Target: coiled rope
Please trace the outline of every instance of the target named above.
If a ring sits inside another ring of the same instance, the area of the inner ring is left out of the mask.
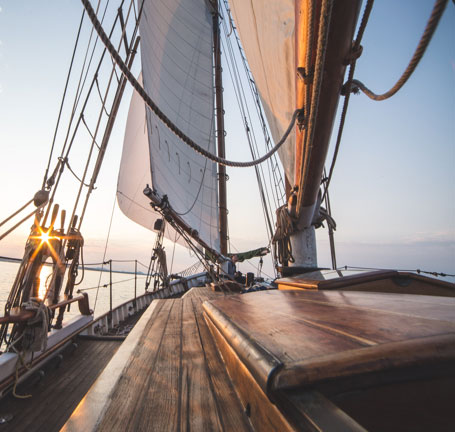
[[[294,125],[302,110],[298,109],[293,113],[291,121],[281,140],[268,152],[260,158],[248,162],[232,161],[216,156],[200,146],[184,133],[164,114],[150,97],[132,74],[110,41],[103,29],[101,24],[98,20],[89,0],[81,0],[84,7],[94,27],[103,43],[115,62],[118,66],[125,77],[142,98],[147,105],[168,128],[180,139],[186,144],[205,157],[212,161],[224,166],[239,167],[252,167],[260,164],[272,156],[284,143],[293,129]]]
[[[423,34],[415,51],[413,56],[406,69],[393,87],[388,91],[382,94],[378,95],[369,89],[361,82],[353,79],[351,87],[352,91],[360,90],[370,98],[376,101],[381,101],[389,98],[399,91],[411,76],[424,54],[428,45],[431,40],[447,4],[447,0],[436,0],[434,7]]]

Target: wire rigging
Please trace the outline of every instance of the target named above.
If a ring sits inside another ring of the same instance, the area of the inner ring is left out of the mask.
[[[147,105],[170,130],[185,143],[205,157],[224,166],[241,167],[251,167],[259,164],[265,161],[279,149],[284,143],[293,129],[295,123],[302,112],[299,108],[293,114],[289,125],[282,138],[271,150],[261,157],[255,160],[247,162],[235,161],[231,161],[217,156],[211,153],[196,143],[179,129],[159,108],[136,79],[127,66],[123,61],[105,33],[100,22],[98,20],[89,0],[81,0],[93,24],[101,39],[123,74]]]

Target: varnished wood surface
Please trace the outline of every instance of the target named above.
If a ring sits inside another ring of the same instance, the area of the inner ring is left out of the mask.
[[[397,294],[320,291],[315,292],[295,291],[263,291],[212,301],[204,306],[207,314],[228,340],[232,339],[237,346],[245,346],[252,340],[281,363],[279,370],[273,377],[273,388],[297,387],[302,379],[308,387],[321,379],[335,379],[341,373],[345,375],[369,371],[390,369],[428,363],[455,360],[455,299],[449,298]],[[268,387],[270,378],[264,365],[256,362],[260,368],[256,372]],[[217,314],[229,318],[230,324],[217,325]],[[238,352],[248,365],[248,353],[243,353],[240,348]],[[276,368],[275,362],[270,362],[269,374]],[[238,343],[237,339],[241,339],[248,334],[248,341]],[[256,364],[250,362],[250,367],[254,369]],[[358,367],[363,361],[365,368]],[[387,356],[393,358],[389,362]]]
[[[182,299],[159,300],[114,390],[113,395],[98,426],[99,431],[176,431],[187,430],[216,431],[220,430],[231,431],[251,430],[250,423],[237,396],[202,315],[201,303],[204,299],[225,297],[222,293],[214,292],[205,287],[194,287]]]
[[[353,290],[357,291],[412,294],[438,296],[455,297],[455,284],[449,282],[412,273],[392,270],[366,271],[338,270],[324,270],[320,271],[312,272],[302,275],[282,278],[275,280],[280,290],[293,290],[297,289],[308,290]]]
[[[42,431],[50,432],[59,431],[85,394],[122,343],[117,341],[99,341],[77,340],[78,348],[71,352],[68,350],[63,353],[63,360],[58,368],[52,367],[53,361],[45,368],[45,376],[38,384],[19,387],[17,394],[32,394],[32,398],[22,399],[16,399],[10,395],[0,402],[0,416],[8,414],[13,415],[13,419],[9,422],[0,426],[1,431],[27,432]],[[34,382],[33,378],[29,381]]]

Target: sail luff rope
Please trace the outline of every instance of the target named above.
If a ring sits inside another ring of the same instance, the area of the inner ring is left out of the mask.
[[[294,112],[290,123],[281,140],[268,152],[260,158],[249,162],[231,161],[217,156],[211,153],[200,146],[178,128],[157,106],[132,74],[117,52],[107,36],[98,20],[89,0],[81,0],[91,21],[104,44],[126,78],[148,106],[172,132],[186,144],[205,157],[224,166],[239,167],[251,167],[262,163],[275,153],[284,143],[291,132],[296,121],[301,112],[300,108]]]
[[[382,101],[391,97],[399,91],[411,76],[422,58],[430,42],[444,11],[447,4],[448,0],[436,0],[430,17],[416,49],[407,67],[393,87],[385,93],[379,95],[370,90],[359,80],[353,80],[351,84],[351,91],[355,91],[360,90],[370,98],[376,101]]]

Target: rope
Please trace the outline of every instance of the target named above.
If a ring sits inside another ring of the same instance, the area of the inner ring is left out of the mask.
[[[328,192],[328,188],[330,184],[337,158],[340,146],[350,98],[351,91],[350,90],[352,83],[356,64],[357,56],[353,55],[351,60],[350,67],[346,84],[348,88],[345,94],[345,99],[343,105],[337,137],[335,148],[326,184],[321,202],[324,200]],[[361,53],[360,49],[361,45],[360,44],[373,6],[374,0],[369,0],[366,5],[355,41],[352,48],[352,53]]]
[[[86,183],[80,178],[79,177],[73,170],[69,164],[69,162],[67,158],[61,160],[63,161],[63,162],[68,168],[71,173],[83,186],[87,187],[91,186],[90,185]]]
[[[309,121],[305,133],[305,148],[303,162],[301,167],[301,171],[297,201],[297,207],[301,212],[305,187],[309,173],[309,166],[313,145],[316,126],[318,109],[323,76],[328,39],[333,3],[331,0],[322,1],[321,10],[321,14],[317,42],[316,58],[315,62],[314,81],[312,87],[311,103],[309,109]]]
[[[34,198],[32,198],[25,204],[15,212],[1,222],[0,223],[0,227],[3,225],[18,214],[23,210],[30,204],[34,201]]]
[[[123,61],[113,45],[104,31],[101,24],[98,20],[89,0],[81,0],[94,27],[105,46],[123,74],[147,105],[162,122],[180,139],[186,144],[205,157],[224,166],[239,167],[250,167],[255,166],[265,161],[277,151],[284,143],[293,129],[296,119],[300,115],[302,110],[296,110],[293,114],[290,124],[280,141],[268,152],[260,158],[249,162],[232,161],[222,158],[211,153],[200,146],[178,128],[157,106],[136,79]]]
[[[292,254],[292,248],[290,240],[290,236],[294,231],[292,219],[287,209],[287,204],[277,209],[276,214],[276,231],[272,240],[276,248],[275,255],[280,263],[285,264],[283,263],[290,262],[294,264],[295,260]]]
[[[99,289],[100,287],[105,288],[106,288],[110,285],[108,284],[102,284],[104,285],[100,285],[87,288],[82,288],[78,290],[78,292],[82,292],[95,289]],[[131,278],[125,279],[117,281],[113,281],[112,284],[112,285],[126,282],[133,280],[135,280],[135,276]],[[138,277],[140,277],[144,278],[146,276],[142,275],[138,275]]]
[[[399,91],[411,76],[424,54],[428,45],[431,40],[447,4],[447,0],[436,0],[434,7],[423,34],[415,51],[413,56],[406,69],[393,87],[388,91],[380,95],[376,94],[365,86],[362,82],[355,80],[352,81],[351,89],[355,92],[360,90],[370,98],[376,101],[381,101],[389,98]]]
[[[104,265],[109,241],[113,218],[114,214],[116,199],[116,194],[114,197],[114,201],[111,214],[108,231],[106,239],[104,251],[103,256],[103,265],[101,269],[102,270]],[[94,305],[94,310],[95,312],[99,292],[99,288],[101,283],[102,272],[101,270],[99,277],[98,286],[98,291],[97,289]]]
[[[17,228],[23,223],[30,217],[39,212],[47,203],[48,202],[45,202],[42,204],[30,213],[27,215],[6,232],[0,235],[0,240],[2,240],[4,238]]]
[[[72,71],[73,64],[77,49],[82,27],[85,14],[85,10],[82,14],[77,35],[76,39],[68,72],[61,102],[59,112],[55,129],[47,166],[43,180],[42,188],[44,189],[48,178],[47,177],[50,167],[51,162],[56,140],[58,130],[59,130],[60,121],[66,97],[68,86]]]

